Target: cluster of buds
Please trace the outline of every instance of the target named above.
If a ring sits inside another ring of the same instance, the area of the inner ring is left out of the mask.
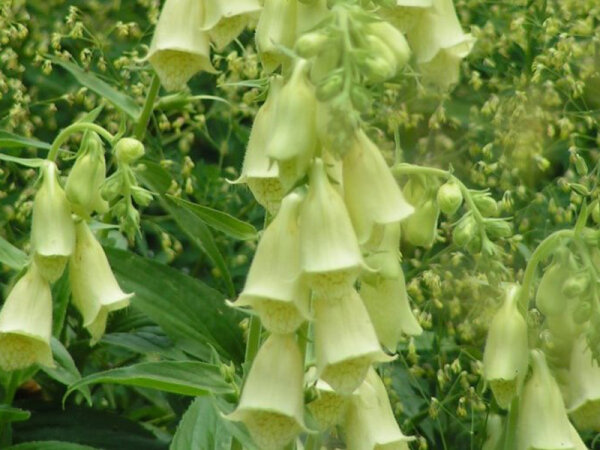
[[[258,0],[229,0],[225,2],[218,0],[167,0],[162,9],[146,59],[151,63],[166,90],[181,90],[193,75],[201,71],[215,72],[210,56],[210,45],[211,41],[218,49],[224,48],[243,31],[247,24],[255,20],[262,8]]]
[[[124,293],[120,288],[110,268],[106,255],[87,223],[94,212],[103,213],[108,212],[109,204],[101,195],[101,189],[105,182],[105,168],[104,149],[100,139],[94,132],[87,132],[82,141],[80,150],[63,189],[56,164],[48,159],[41,167],[41,179],[39,188],[34,198],[31,229],[32,258],[26,273],[14,285],[0,311],[0,368],[9,371],[22,369],[36,363],[47,366],[53,365],[50,341],[52,330],[52,297],[50,285],[60,279],[68,264],[69,270],[69,280],[73,303],[82,315],[84,327],[90,332],[92,345],[101,338],[105,330],[108,313],[128,306],[132,294]]]

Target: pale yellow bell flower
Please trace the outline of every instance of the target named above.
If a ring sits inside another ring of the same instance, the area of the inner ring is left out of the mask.
[[[407,33],[408,41],[415,55],[417,64],[423,76],[424,81],[438,86],[445,89],[457,82],[459,78],[459,69],[460,61],[470,53],[474,43],[474,38],[469,34],[464,33],[455,11],[452,0],[433,0],[431,7],[423,9],[419,6],[420,12],[418,18]]]
[[[567,390],[568,394],[566,403],[569,415],[578,429],[600,431],[600,367],[597,362],[593,359],[584,335],[581,335],[576,342],[571,351],[571,359],[567,379]]]
[[[203,0],[204,6],[204,21],[201,28],[208,33],[217,50],[221,51],[242,32],[248,23],[260,12],[262,8],[258,0]]]
[[[245,286],[234,306],[250,306],[261,316],[261,322],[266,329],[274,333],[293,333],[309,316],[308,310],[309,294],[308,286],[303,282],[300,265],[300,244],[298,224],[298,211],[302,201],[302,196],[296,193],[291,193],[284,198],[278,214],[264,232],[260,240],[246,280]]]
[[[313,299],[314,315],[314,337],[317,370],[319,378],[325,381],[337,392],[341,394],[351,394],[362,382],[371,364],[375,362],[386,362],[394,360],[381,350],[376,333],[367,311],[359,295],[352,287],[348,287],[345,294],[335,297],[317,297]]]
[[[215,72],[210,59],[209,39],[207,33],[200,28],[204,17],[202,1],[197,0],[166,0],[157,23],[147,57],[149,61],[158,75],[163,86],[169,91],[182,89],[193,75],[200,71]]]
[[[531,350],[531,358],[532,374],[525,384],[520,399],[516,430],[517,450],[576,450],[576,446],[572,438],[571,426],[567,414],[560,390],[547,365],[544,354],[539,350]]]
[[[434,0],[397,0],[396,7],[385,7],[380,9],[380,17],[387,20],[403,32],[406,33],[412,30],[415,25],[417,25],[422,14],[433,6]]]
[[[348,449],[357,450],[409,450],[408,442],[413,441],[414,437],[405,436],[401,431],[395,418],[384,384],[373,368],[370,368],[364,381],[355,393],[350,398],[347,414],[342,428],[345,435],[345,441]]]
[[[339,394],[328,384],[322,380],[318,380],[316,384],[316,388],[318,395],[316,399],[307,404],[307,408],[316,422],[319,429],[323,431],[330,429],[336,425],[340,424],[347,409],[349,397]]]
[[[299,37],[306,32],[313,29],[315,27],[328,16],[329,10],[327,7],[327,0],[316,0],[312,2],[308,3],[297,2],[297,22],[296,26],[297,36]]]
[[[255,117],[251,131],[244,159],[240,178],[233,183],[246,183],[257,201],[273,215],[277,212],[284,194],[284,190],[280,180],[278,164],[267,156],[266,151],[267,145],[272,134],[272,125],[276,118],[275,113],[275,104],[283,83],[281,76],[272,77],[267,98],[265,102],[259,109]]]
[[[588,448],[575,428],[571,423],[569,423],[571,434],[571,439],[574,445],[576,450],[588,450]]]
[[[411,177],[402,190],[407,200],[414,208],[414,212],[407,219],[402,222],[402,239],[414,246],[418,246],[428,248],[434,244],[436,238],[438,221],[440,211],[436,197],[438,182],[432,178],[419,175]]]
[[[483,358],[484,378],[489,384],[496,400],[501,407],[507,408],[514,397],[519,392],[528,367],[528,347],[527,324],[518,309],[518,286],[514,284],[506,285],[504,303],[494,317],[489,328]]]
[[[361,278],[369,283],[374,284],[381,279],[393,279],[398,277],[401,272],[401,267],[399,263],[401,259],[400,247],[401,229],[400,223],[393,223],[382,226],[378,226],[374,228],[374,232],[370,241],[362,246],[363,251],[365,254],[364,259],[367,266],[370,270],[365,271],[361,274]]]
[[[92,344],[96,343],[104,334],[108,313],[127,307],[130,303],[130,298],[135,294],[131,293],[124,293],[119,286],[113,274],[106,256],[102,247],[95,237],[85,221],[80,221],[76,227],[77,243],[69,265],[69,273],[73,302],[83,317],[83,325],[90,331]]]
[[[239,405],[234,412],[226,417],[231,420],[244,422],[259,449],[267,450],[280,449],[298,436],[301,432],[306,430],[303,419],[303,384],[304,372],[302,356],[293,334],[272,334],[262,345],[255,358],[243,388]]]
[[[33,207],[31,233],[31,244],[35,261],[42,276],[51,283],[57,280],[62,274],[68,259],[74,250],[75,242],[75,228],[71,213],[71,207],[65,193],[58,180],[58,170],[54,162],[46,161],[41,169],[42,179],[41,185],[34,198]]]
[[[311,170],[309,190],[301,209],[300,216],[301,262],[303,271],[307,276],[308,281],[312,288],[317,291],[332,292],[338,289],[345,290],[347,286],[353,283],[363,263],[360,248],[349,216],[342,198],[329,182],[323,161],[317,157]]]
[[[35,263],[31,263],[25,275],[18,280],[10,292],[0,311],[0,369],[7,371],[23,369],[37,363],[44,366],[53,367],[54,365],[50,343],[52,327],[52,301],[49,283],[41,275]]]
[[[106,177],[106,167],[103,146],[99,136],[93,132],[87,132],[83,139],[80,153],[72,167],[66,182],[65,189],[67,198],[71,204],[73,211],[81,217],[87,218],[95,211],[99,213],[106,213],[108,210],[108,203],[101,197],[100,188]]]
[[[396,278],[379,278],[373,285],[365,281],[361,283],[360,294],[366,307],[380,343],[390,351],[395,352],[398,344],[403,335],[415,336],[422,334],[422,329],[411,310],[406,289],[404,276],[400,267]]]
[[[352,146],[343,158],[343,171],[344,199],[358,239],[362,245],[372,237],[374,227],[399,222],[409,217],[414,211],[413,207],[406,201],[400,188],[397,183],[377,146],[369,139],[363,131],[358,131]]]
[[[256,29],[255,41],[264,70],[268,73],[272,72],[280,65],[284,62],[288,61],[289,57],[282,52],[281,47],[293,48],[296,37],[297,0],[265,0],[263,10],[260,16]]]
[[[503,417],[497,414],[489,414],[487,418],[486,431],[486,440],[483,445],[481,450],[500,450],[502,449],[501,445],[503,444],[504,433],[504,429],[505,423]]]

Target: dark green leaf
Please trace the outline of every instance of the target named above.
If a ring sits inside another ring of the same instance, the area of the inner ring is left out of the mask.
[[[0,423],[5,422],[11,422],[24,421],[30,419],[30,412],[22,409],[3,404],[0,404]]]
[[[56,339],[52,337],[51,344],[54,360],[57,366],[53,368],[42,367],[42,370],[49,376],[55,380],[67,386],[71,385],[81,380],[81,375],[69,353],[62,343]],[[82,386],[79,390],[89,404],[93,404],[88,386]]]
[[[39,141],[40,140],[25,137],[14,134],[7,131],[0,130],[0,148],[8,148],[31,147],[48,150],[51,148],[51,145],[45,142]]]
[[[67,391],[67,395],[73,391],[87,385],[101,383],[108,383],[149,388],[183,395],[198,396],[205,395],[209,393],[224,394],[233,392],[233,388],[223,380],[220,370],[217,366],[194,361],[162,361],[158,362],[147,362],[92,374],[71,385]]]
[[[7,450],[95,450],[97,448],[68,442],[56,441],[35,441],[16,445],[8,447]]]
[[[40,167],[44,164],[45,160],[40,158],[22,158],[0,153],[0,160],[4,160],[9,162],[13,162],[27,167],[36,168]]]
[[[91,72],[87,71],[72,63],[55,57],[48,58],[55,64],[62,67],[74,76],[77,81],[84,86],[95,92],[121,110],[132,118],[137,119],[142,111],[133,99],[104,82]]]
[[[178,360],[185,360],[187,358],[184,352],[176,348],[171,340],[163,334],[158,327],[153,327],[156,329],[148,329],[134,330],[127,333],[116,333],[106,334],[100,342],[119,347],[144,355],[151,355],[156,354],[169,359]]]
[[[93,123],[97,118],[103,109],[105,105],[100,105],[82,116],[77,120],[77,122],[82,123]]]
[[[167,195],[168,201],[172,204],[176,204],[183,207],[191,212],[197,217],[205,222],[209,226],[230,236],[236,239],[244,240],[255,239],[257,236],[257,231],[251,224],[241,221],[234,217],[226,213],[201,205],[190,202],[173,196]]]
[[[243,338],[238,324],[240,319],[239,313],[227,306],[221,293],[186,275],[177,270],[126,251],[111,249],[106,249],[111,265],[121,285],[127,291],[136,292],[131,305],[141,310],[160,326],[164,331],[179,347],[203,360],[208,360],[212,353],[211,348],[216,349],[224,358],[240,362],[243,358]]]
[[[0,263],[4,264],[15,270],[20,270],[27,264],[28,258],[26,254],[22,251],[16,247],[11,244],[0,236]]]

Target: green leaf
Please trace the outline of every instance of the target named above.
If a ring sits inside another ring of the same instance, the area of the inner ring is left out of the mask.
[[[22,251],[16,247],[11,244],[0,236],[0,263],[4,264],[15,270],[21,270],[28,263],[28,258],[26,254]]]
[[[97,118],[105,106],[101,104],[101,105],[88,112],[79,118],[76,122],[81,123],[93,123]]]
[[[133,330],[126,333],[121,332],[106,334],[100,342],[126,349],[144,355],[159,355],[166,358],[174,360],[186,360],[188,358],[184,352],[176,348],[170,339],[160,332],[159,327],[153,327],[156,329],[149,329]]]
[[[195,216],[204,221],[207,225],[236,239],[243,240],[257,239],[257,230],[250,224],[242,221],[226,213],[198,204],[194,203],[167,194],[168,201],[178,205],[192,212]]]
[[[204,222],[189,210],[173,202],[169,202],[163,195],[167,190],[171,183],[171,178],[167,171],[157,164],[145,164],[144,171],[137,172],[137,174],[146,186],[153,191],[162,195],[159,198],[161,205],[171,216],[181,230],[195,246],[205,253],[221,274],[226,285],[230,297],[235,297],[235,290],[229,269],[220,251],[219,250],[209,229]]]
[[[44,163],[46,159],[36,158],[22,158],[0,153],[0,160],[4,160],[10,162],[12,162],[23,165],[27,167],[36,168],[41,167]]]
[[[52,368],[44,367],[41,368],[45,373],[53,379],[67,386],[71,385],[81,380],[81,375],[68,351],[58,339],[52,337],[51,342],[51,346],[56,367]],[[90,406],[92,403],[91,395],[88,386],[82,386],[79,390]]]
[[[62,60],[56,57],[50,56],[49,58],[53,63],[62,67],[70,73],[82,85],[95,92],[132,118],[136,120],[141,113],[141,109],[132,98],[119,91],[103,81],[91,72],[85,71],[78,66],[70,62]]]
[[[48,150],[51,148],[51,144],[35,139],[25,137],[14,134],[4,130],[0,130],[0,148],[10,148],[31,147]]]
[[[177,270],[126,251],[106,248],[106,252],[110,260],[111,266],[124,290],[135,293],[132,302],[133,307],[142,311],[163,329],[162,330],[183,350],[203,360],[209,360],[212,354],[212,347],[224,358],[238,362],[243,360],[244,351],[242,334],[238,324],[240,320],[240,314],[226,305],[223,295],[217,291]]]
[[[169,450],[187,450],[191,449],[214,450],[229,450],[233,435],[247,450],[255,450],[256,448],[248,434],[240,427],[224,418],[218,409],[213,398],[208,396],[195,399],[181,419]]]
[[[0,423],[24,421],[30,419],[30,412],[22,409],[3,404],[0,404]]]
[[[69,442],[55,441],[35,441],[16,445],[8,447],[7,450],[96,450],[96,448],[84,445],[77,444]]]
[[[177,394],[195,396],[207,395],[209,393],[222,394],[233,393],[233,387],[224,381],[218,366],[195,361],[161,361],[159,362],[147,362],[101,372],[95,373],[84,378],[70,386],[65,396],[69,395],[72,391],[91,384],[108,383],[149,388]]]

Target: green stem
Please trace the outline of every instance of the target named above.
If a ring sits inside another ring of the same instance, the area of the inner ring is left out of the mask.
[[[249,332],[245,355],[245,365],[249,368],[257,353],[260,346],[261,336],[261,332],[262,328],[260,318],[256,315],[252,315],[250,319]]]
[[[80,123],[75,123],[67,127],[60,132],[53,142],[47,157],[47,160],[54,161],[56,158],[61,145],[73,134],[78,132],[90,130],[96,132],[108,141],[112,143],[114,136],[101,126],[92,123],[84,122],[78,122]]]
[[[160,88],[160,81],[157,75],[155,73],[152,79],[151,84],[144,103],[143,109],[137,122],[135,126],[134,133],[135,138],[141,141],[144,137],[151,114],[154,108],[154,104]]]
[[[519,403],[520,399],[517,395],[512,401],[510,408],[505,430],[503,450],[513,450],[516,446],[516,428],[518,415]]]
[[[305,443],[305,450],[320,450],[321,440],[321,435],[319,434],[309,434]]]
[[[552,250],[557,247],[562,239],[570,239],[574,237],[574,230],[570,229],[566,229],[555,232],[542,241],[535,250],[527,264],[523,279],[519,302],[519,309],[524,313],[527,311],[530,293],[536,269],[540,262],[547,257]]]

